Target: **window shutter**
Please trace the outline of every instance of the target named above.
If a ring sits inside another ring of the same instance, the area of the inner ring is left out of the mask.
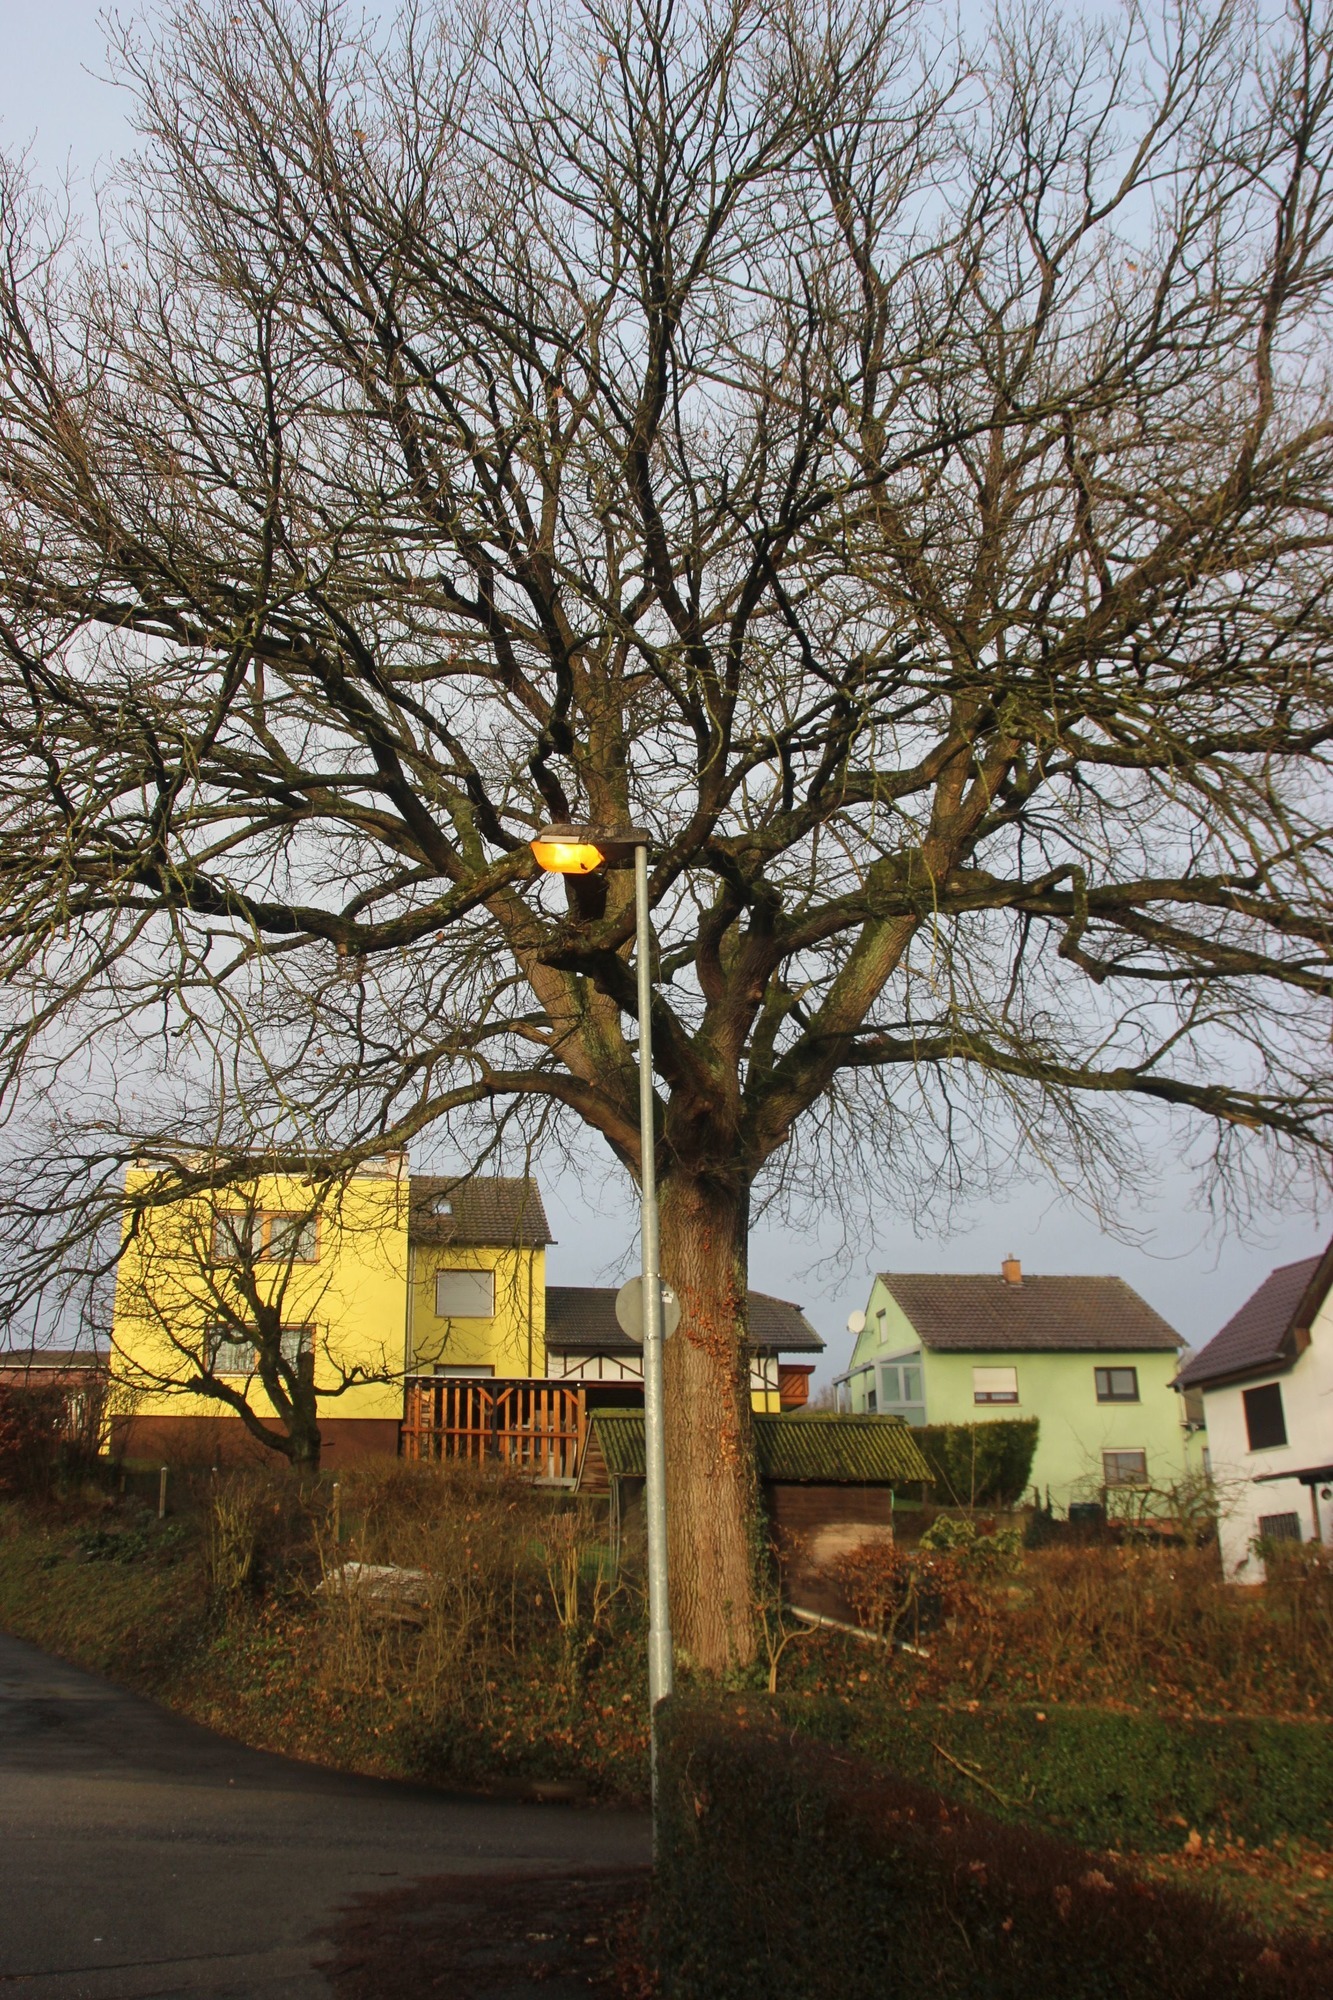
[[[974,1402],[981,1403],[999,1402],[1014,1403],[1018,1402],[1017,1372],[1015,1367],[973,1367]]]
[[[492,1318],[494,1314],[494,1273],[488,1270],[447,1270],[436,1273],[436,1316],[448,1318]]]

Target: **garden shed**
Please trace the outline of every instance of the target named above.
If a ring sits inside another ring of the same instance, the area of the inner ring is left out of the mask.
[[[891,1532],[897,1495],[917,1492],[933,1476],[908,1425],[896,1417],[813,1413],[755,1414],[753,1421],[758,1472],[769,1520],[779,1547],[792,1553],[794,1570],[818,1569],[840,1550]],[[613,1542],[642,1491],[645,1461],[644,1420],[640,1410],[598,1408],[589,1411],[587,1440],[578,1477],[579,1494],[609,1499]]]

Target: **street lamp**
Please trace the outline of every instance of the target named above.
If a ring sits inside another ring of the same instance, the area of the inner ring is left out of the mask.
[[[663,1378],[663,1311],[660,1272],[650,1009],[652,993],[647,871],[648,833],[636,828],[607,828],[585,825],[556,825],[542,829],[530,844],[538,866],[550,873],[587,876],[606,866],[623,865],[632,850],[635,879],[637,998],[639,1021],[639,1103],[641,1146],[641,1244],[645,1445],[645,1501],[647,1536],[649,1621],[648,1660],[651,1771],[656,1832],[657,1704],[672,1692],[673,1665],[668,1584]]]

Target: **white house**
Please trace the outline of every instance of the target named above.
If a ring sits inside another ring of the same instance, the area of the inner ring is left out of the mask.
[[[1258,1581],[1263,1572],[1252,1547],[1257,1540],[1333,1541],[1333,1242],[1323,1254],[1275,1269],[1225,1326],[1180,1370],[1178,1387],[1203,1393],[1211,1474],[1221,1502],[1220,1539],[1225,1574],[1239,1581]]]

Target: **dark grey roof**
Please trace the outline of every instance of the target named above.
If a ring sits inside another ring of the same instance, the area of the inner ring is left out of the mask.
[[[1019,1284],[1010,1284],[999,1274],[882,1274],[881,1280],[927,1347],[941,1351],[1173,1351],[1183,1344],[1174,1329],[1123,1280],[1112,1276],[1023,1276]]]
[[[622,1331],[615,1317],[615,1290],[611,1288],[550,1286],[546,1295],[546,1346],[552,1353],[591,1352],[631,1355],[641,1351]],[[798,1305],[753,1291],[747,1297],[752,1348],[761,1353],[821,1353],[825,1345]]]
[[[1288,1366],[1295,1359],[1333,1279],[1333,1245],[1322,1254],[1276,1268],[1223,1327],[1180,1371],[1177,1381],[1181,1387],[1199,1386]]]
[[[28,1347],[20,1349],[0,1349],[0,1373],[46,1374],[50,1373],[100,1371],[106,1367],[106,1355],[91,1349],[66,1350]]]
[[[536,1181],[530,1178],[472,1177],[411,1175],[409,1198],[409,1237],[413,1243],[503,1246],[543,1246],[553,1241]],[[449,1214],[437,1212],[444,1202],[449,1203]]]

